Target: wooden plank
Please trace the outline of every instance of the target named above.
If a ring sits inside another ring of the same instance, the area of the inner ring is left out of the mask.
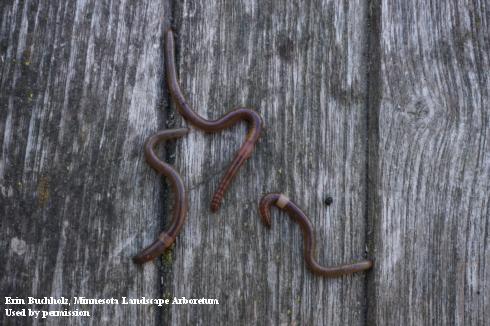
[[[336,264],[362,259],[365,249],[366,104],[365,100],[366,74],[363,56],[367,7],[364,1],[267,1],[219,1],[184,1],[174,9],[177,35],[179,71],[182,89],[197,112],[205,117],[216,119],[236,106],[248,106],[256,109],[264,118],[266,129],[252,157],[245,165],[231,187],[219,214],[211,214],[209,209],[211,197],[223,172],[245,137],[245,125],[212,136],[195,130],[176,146],[176,166],[183,175],[190,190],[190,206],[187,223],[174,248],[173,288],[164,295],[217,298],[221,306],[172,306],[171,316],[173,324],[220,324],[234,322],[245,325],[260,321],[266,324],[336,324],[361,325],[364,319],[364,274],[336,279],[322,279],[313,275],[306,269],[302,254],[302,237],[299,229],[284,214],[274,211],[272,230],[267,230],[259,221],[257,205],[262,194],[273,191],[285,192],[309,213],[317,231],[319,261],[326,264]],[[328,194],[334,197],[334,204],[327,208],[323,201]],[[177,114],[177,126],[185,125]]]
[[[162,32],[168,25],[170,11],[168,1],[16,1],[2,2],[0,30],[1,61],[0,160],[0,191],[1,205],[0,249],[3,259],[0,269],[0,296],[36,297],[83,296],[90,298],[159,296],[160,278],[155,264],[139,269],[129,258],[154,238],[161,227],[159,212],[163,209],[161,198],[162,183],[144,162],[142,147],[145,138],[165,124],[161,106],[163,73]],[[87,305],[92,316],[88,324],[154,324],[158,318],[157,310],[150,306]],[[49,324],[87,324],[87,318],[51,318]],[[25,324],[25,319],[9,319],[2,313],[0,324]]]
[[[489,32],[490,2],[481,0],[469,1],[428,1],[382,0],[378,9],[381,29],[379,48],[380,67],[379,80],[372,80],[371,86],[378,82],[382,91],[374,102],[379,101],[379,139],[378,162],[372,165],[378,180],[372,188],[377,190],[375,207],[373,245],[376,250],[376,268],[369,297],[375,297],[369,311],[369,322],[379,325],[489,325],[490,274],[489,235],[490,213],[490,156],[489,91],[490,51]]]

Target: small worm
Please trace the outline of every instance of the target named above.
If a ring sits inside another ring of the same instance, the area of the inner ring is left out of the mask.
[[[132,260],[139,265],[152,260],[163,253],[166,249],[170,247],[175,240],[181,229],[184,223],[187,209],[187,198],[184,185],[180,176],[172,167],[158,158],[155,152],[155,148],[159,143],[169,139],[179,138],[187,134],[189,130],[185,128],[180,129],[166,130],[158,132],[148,138],[144,146],[144,151],[146,160],[149,165],[160,174],[164,175],[170,182],[173,191],[175,195],[173,211],[173,218],[169,228],[165,231],[160,233],[159,237],[150,245],[144,249],[137,255]]]
[[[197,128],[207,132],[217,132],[230,127],[242,120],[246,121],[249,125],[249,129],[245,140],[221,180],[216,191],[213,196],[211,204],[211,211],[216,212],[219,208],[225,192],[228,188],[239,169],[250,156],[263,128],[262,118],[254,111],[247,108],[239,107],[228,113],[216,120],[207,120],[200,116],[190,107],[181,91],[177,78],[175,64],[173,31],[170,28],[165,35],[165,46],[167,81],[171,95],[177,105],[177,109],[184,119]]]
[[[271,193],[264,196],[261,200],[259,206],[259,210],[262,222],[269,228],[271,225],[270,209],[272,205],[274,205],[287,212],[290,217],[297,223],[299,224],[303,232],[304,240],[304,253],[306,264],[313,273],[326,277],[337,277],[348,274],[365,271],[371,269],[373,265],[373,261],[367,260],[351,264],[332,267],[325,267],[318,264],[314,258],[315,250],[315,240],[313,227],[309,219],[301,209],[293,202],[283,194],[275,193]]]

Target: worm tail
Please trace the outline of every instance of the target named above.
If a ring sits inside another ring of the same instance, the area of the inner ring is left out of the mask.
[[[133,257],[133,262],[140,265],[144,263],[152,260],[164,253],[165,250],[171,246],[175,239],[162,232],[158,238],[151,244],[144,249],[137,255]]]
[[[366,271],[373,267],[373,262],[369,260],[362,261],[351,264],[342,265],[333,267],[326,267],[319,265],[316,261],[312,256],[311,252],[308,257],[306,255],[305,259],[310,270],[314,273],[321,276],[328,277],[339,277],[344,275]]]

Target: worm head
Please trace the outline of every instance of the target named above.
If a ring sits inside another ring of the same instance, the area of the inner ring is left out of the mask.
[[[272,204],[273,205],[275,205],[280,196],[279,194],[266,194],[261,200],[259,204],[259,211],[261,219],[264,225],[268,226],[266,227],[271,227],[271,216],[270,212]]]

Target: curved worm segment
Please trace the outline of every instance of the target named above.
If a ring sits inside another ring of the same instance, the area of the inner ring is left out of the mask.
[[[144,249],[137,255],[133,257],[133,261],[137,264],[142,264],[152,260],[164,253],[165,250],[170,247],[175,240],[170,237],[162,232],[158,238],[150,245]]]
[[[261,220],[265,226],[266,226],[270,228],[271,226],[271,216],[270,212],[272,205],[275,205],[281,195],[279,194],[266,194],[261,200],[259,204],[259,209]]]
[[[240,148],[221,180],[211,202],[211,211],[216,212],[219,208],[225,193],[240,168],[250,156],[263,128],[263,122],[261,117],[253,110],[246,108],[236,108],[215,121],[205,119],[196,113],[187,102],[180,88],[177,78],[177,74],[175,64],[174,41],[173,33],[171,29],[165,32],[165,43],[166,67],[167,81],[170,93],[176,104],[177,109],[184,119],[194,126],[206,132],[217,132],[229,128],[243,120],[247,122],[249,127],[245,141]]]
[[[269,228],[271,224],[270,210],[272,206],[276,206],[282,210],[286,211],[295,222],[300,225],[304,236],[304,250],[305,260],[308,267],[313,273],[326,277],[336,277],[348,274],[365,271],[371,269],[373,266],[373,261],[367,260],[350,264],[332,267],[327,267],[319,265],[314,258],[315,244],[314,230],[310,221],[301,209],[293,202],[283,194],[275,193],[264,195],[259,204],[259,211],[262,222]]]
[[[132,259],[137,264],[142,264],[152,260],[162,254],[165,250],[171,246],[180,232],[184,223],[187,207],[187,199],[185,189],[182,180],[177,172],[169,165],[158,158],[155,152],[156,146],[161,142],[167,140],[181,137],[187,134],[189,130],[185,127],[180,129],[166,130],[160,131],[149,137],[145,143],[144,147],[146,160],[149,165],[159,173],[167,177],[175,194],[175,198],[173,210],[173,219],[167,231],[161,233],[155,241],[144,249]]]
[[[233,111],[224,117],[232,115],[240,119],[245,120],[252,126],[248,132],[245,141],[235,156],[227,170],[223,176],[213,197],[211,204],[211,211],[216,212],[220,206],[225,193],[240,168],[251,155],[261,133],[263,123],[261,117],[254,111],[242,108]]]
[[[188,134],[189,130],[188,128],[179,128],[177,129],[173,129],[160,131],[150,136],[146,141],[144,145],[145,159],[147,160],[154,161],[155,158],[163,164],[167,165],[171,169],[169,165],[159,160],[155,152],[156,146],[161,142],[172,139],[180,138]],[[155,167],[153,163],[148,162],[150,166],[158,172],[160,172],[158,168]]]

